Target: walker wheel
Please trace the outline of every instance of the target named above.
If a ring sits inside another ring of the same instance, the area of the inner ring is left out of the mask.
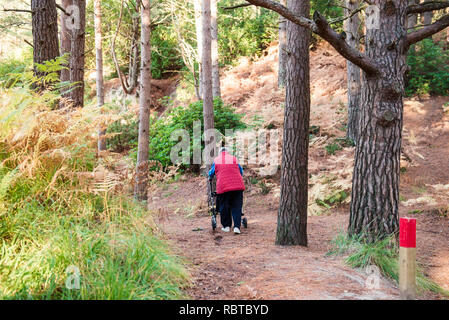
[[[215,230],[217,226],[216,216],[215,218],[214,214],[211,219],[211,221],[212,229]]]
[[[243,218],[242,223],[245,229],[246,228],[248,227],[247,221],[247,218]]]

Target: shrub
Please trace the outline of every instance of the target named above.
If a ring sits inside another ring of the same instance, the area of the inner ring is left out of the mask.
[[[410,71],[406,75],[406,93],[409,97],[414,94],[449,95],[449,52],[443,49],[443,45],[434,43],[432,39],[426,39],[412,46],[408,53],[407,62],[410,67]]]
[[[150,134],[149,159],[159,161],[165,167],[171,164],[170,156],[171,148],[179,142],[171,140],[171,134],[178,129],[184,129],[188,131],[190,137],[193,137],[193,126],[195,121],[201,121],[202,128],[204,128],[203,115],[203,105],[201,100],[186,107],[179,107],[174,109],[167,117],[158,119],[152,117],[150,125]],[[217,130],[224,134],[226,129],[242,129],[246,127],[241,120],[243,115],[235,113],[235,110],[229,106],[225,106],[220,98],[214,99],[214,125]],[[189,139],[191,148],[190,155],[192,158],[193,152],[193,139]]]
[[[111,124],[107,129],[107,135],[109,136],[107,140],[107,148],[112,151],[117,152],[121,152],[129,150],[137,144],[138,134],[138,122],[133,114],[127,114],[121,119]]]

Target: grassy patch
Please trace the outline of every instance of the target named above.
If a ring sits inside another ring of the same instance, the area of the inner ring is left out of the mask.
[[[393,236],[371,243],[364,240],[362,236],[349,236],[344,233],[339,233],[332,242],[332,248],[328,251],[327,255],[346,255],[345,259],[345,263],[352,268],[366,268],[367,266],[374,265],[378,267],[382,275],[398,284],[399,276],[399,249],[396,241]],[[449,297],[449,293],[434,282],[426,277],[420,266],[418,266],[416,280],[418,292],[422,292],[428,290]]]

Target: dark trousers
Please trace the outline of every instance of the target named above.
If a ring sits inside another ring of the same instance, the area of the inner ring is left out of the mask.
[[[217,207],[220,213],[221,219],[221,223],[223,227],[232,227],[232,219],[234,223],[234,227],[240,228],[241,226],[243,198],[243,191],[231,191],[221,194],[217,194]]]

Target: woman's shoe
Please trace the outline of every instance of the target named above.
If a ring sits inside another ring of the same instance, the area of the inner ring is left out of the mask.
[[[222,227],[221,231],[222,230],[224,232],[230,232],[230,227]]]
[[[233,230],[234,233],[236,234],[240,234],[241,232],[239,228],[235,227]]]

